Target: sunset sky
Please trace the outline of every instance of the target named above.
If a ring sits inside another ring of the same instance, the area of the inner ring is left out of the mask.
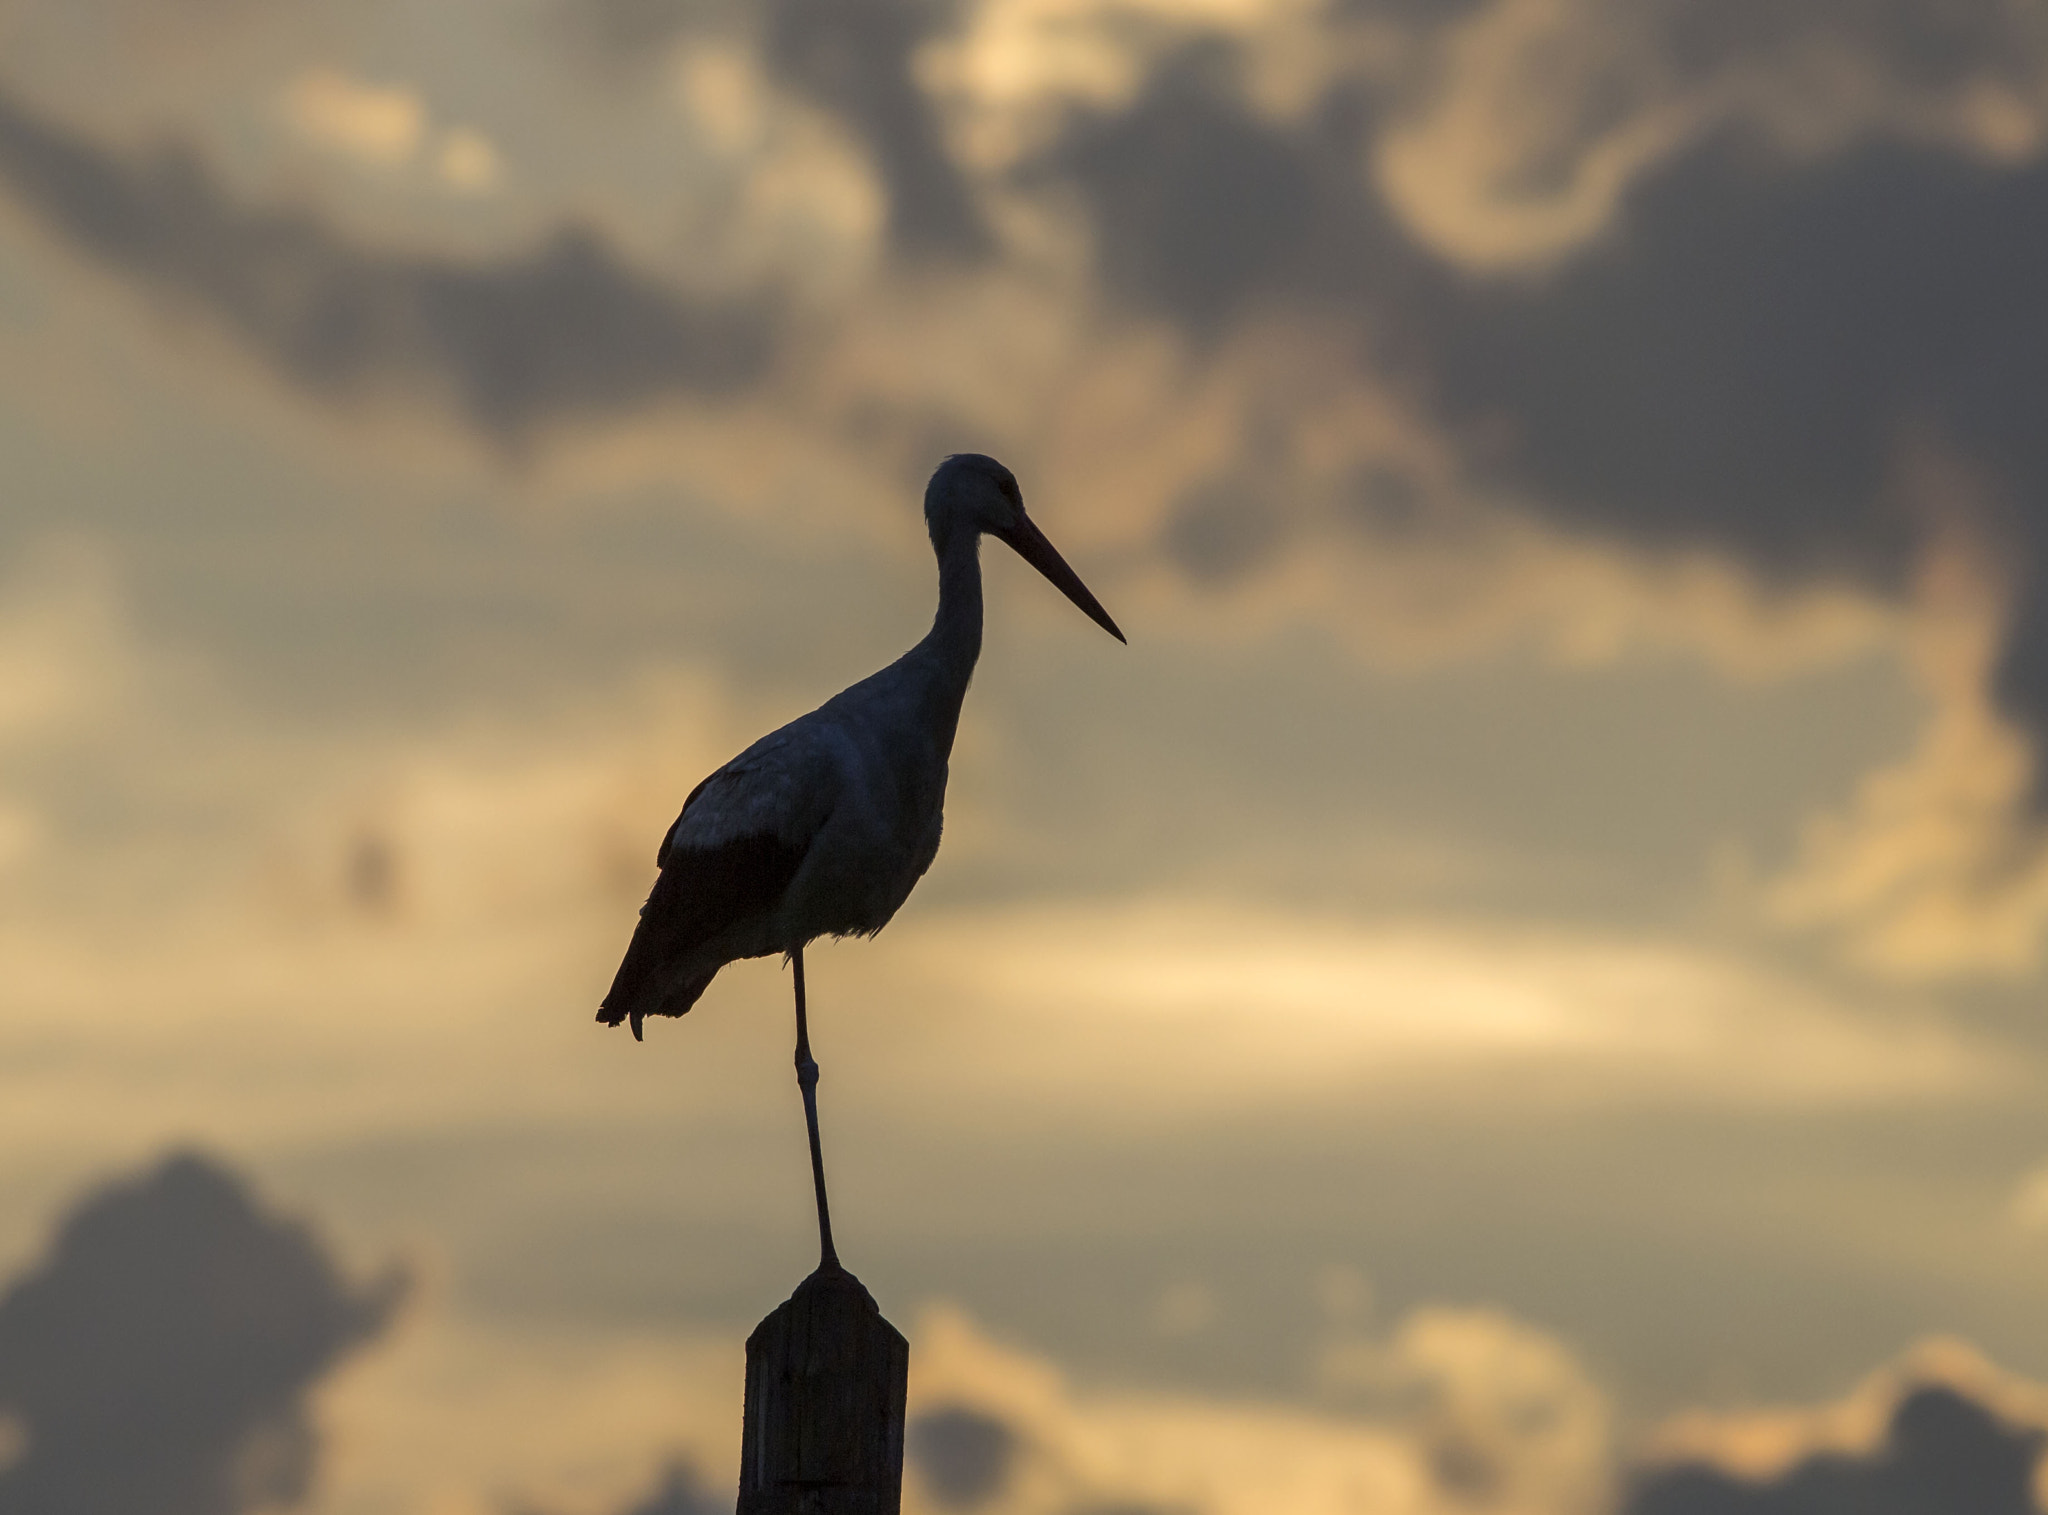
[[[0,0],[0,1348],[9,1280],[63,1277],[65,1215],[182,1152],[312,1234],[343,1298],[404,1272],[306,1371],[316,1515],[624,1515],[675,1465],[722,1492],[737,1469],[741,1342],[814,1257],[785,968],[745,962],[643,1045],[592,1023],[682,796],[724,758],[900,653],[928,626],[936,587],[918,497],[945,453],[989,451],[1130,638],[1121,648],[991,542],[986,651],[961,724],[939,861],[884,935],[806,954],[840,1250],[913,1343],[911,1511],[1654,1515],[1675,1467],[1783,1479],[1816,1450],[1899,1463],[1916,1386],[2003,1447],[2048,1421],[2048,392],[2048,12],[2016,0],[357,0]],[[0,1485],[36,1425],[0,1367]]]

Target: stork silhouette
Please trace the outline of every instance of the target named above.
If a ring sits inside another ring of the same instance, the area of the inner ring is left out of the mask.
[[[757,742],[698,784],[659,846],[657,878],[597,1020],[610,1026],[628,1022],[637,1041],[647,1016],[682,1016],[697,1002],[721,967],[735,960],[786,953],[793,967],[797,1033],[795,1063],[806,1114],[820,1231],[821,1266],[836,1266],[816,1110],[817,1069],[808,1042],[803,948],[818,937],[871,936],[888,923],[932,863],[940,842],[948,763],[964,696],[982,647],[983,605],[979,544],[984,533],[1007,543],[1102,628],[1124,642],[1116,624],[1026,513],[1014,475],[994,458],[967,452],[945,458],[926,486],[923,509],[939,569],[939,607],[930,633],[895,662]]]

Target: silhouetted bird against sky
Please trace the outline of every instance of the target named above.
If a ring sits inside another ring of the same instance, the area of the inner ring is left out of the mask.
[[[963,699],[980,652],[983,618],[979,541],[984,533],[1006,542],[1111,635],[1124,640],[1117,625],[1027,515],[1013,473],[990,457],[969,453],[947,457],[926,486],[924,511],[941,579],[938,610],[930,634],[895,662],[752,746],[697,785],[658,849],[658,877],[598,1019],[608,1025],[629,1022],[637,1040],[645,1016],[686,1014],[722,966],[739,959],[787,953],[794,968],[798,1075],[806,1106],[824,1263],[834,1263],[815,1108],[816,1065],[808,1049],[802,949],[819,936],[874,935],[890,920],[937,855],[949,758]]]

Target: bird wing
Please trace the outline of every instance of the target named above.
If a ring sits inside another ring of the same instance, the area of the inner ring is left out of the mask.
[[[597,1018],[608,1025],[630,1019],[637,1038],[644,1015],[686,1013],[722,963],[686,971],[696,951],[734,928],[773,909],[798,872],[811,843],[835,804],[842,779],[828,740],[797,723],[768,736],[702,781],[691,793],[657,851],[658,879],[641,911],[634,935]]]

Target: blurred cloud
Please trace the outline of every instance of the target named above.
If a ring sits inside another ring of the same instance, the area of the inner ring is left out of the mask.
[[[1692,0],[1641,6],[1598,0],[1496,0],[1456,17],[1427,40],[1426,85],[1411,95],[1372,149],[1376,180],[1409,228],[1439,253],[1476,272],[1514,272],[1553,263],[1609,231],[1631,186],[1705,139],[1733,128],[1767,137],[1788,154],[1813,161],[1872,135],[1939,144],[1982,157],[2015,161],[2028,155],[2040,140],[2044,35],[2036,17],[1992,0],[1937,5],[1828,3],[1798,9]]]
[[[20,101],[0,93],[0,177],[22,203],[84,252],[216,323],[299,386],[332,399],[439,397],[486,434],[508,444],[563,418],[637,409],[667,396],[727,394],[758,379],[770,357],[769,316],[746,299],[697,299],[630,269],[601,234],[566,226],[535,250],[487,263],[369,249],[350,240],[314,213],[246,207],[189,151],[126,157],[32,114]],[[330,84],[317,91],[331,125],[345,119],[398,145],[406,119],[387,96],[362,97]]]
[[[784,109],[809,107],[825,112],[841,137],[859,145],[881,185],[887,246],[914,263],[928,259],[971,260],[993,249],[970,179],[949,148],[939,111],[917,76],[918,51],[950,27],[962,8],[948,0],[863,0],[843,6],[810,0],[780,0],[752,11],[726,6],[697,6],[670,0],[561,0],[557,10],[569,31],[607,61],[633,65],[674,52],[731,59],[740,53],[788,96]],[[717,96],[730,94],[725,82],[699,72],[686,80],[690,102],[711,118],[731,120]]]
[[[1841,1510],[1881,1510],[1906,1515],[2033,1515],[2040,1507],[2040,1455],[2048,1440],[2043,1418],[2048,1401],[2038,1386],[1999,1371],[1962,1342],[1927,1342],[1899,1363],[1874,1375],[1840,1404],[1813,1410],[1681,1417],[1667,1428],[1653,1466],[1638,1476],[1622,1505],[1623,1515],[1818,1515]]]
[[[912,1372],[914,1423],[906,1508],[1062,1515],[1079,1510],[1190,1510],[1212,1515],[1330,1515],[1363,1509],[1414,1515],[1477,1509],[1568,1515],[1598,1508],[1609,1479],[1606,1400],[1563,1346],[1499,1312],[1439,1310],[1411,1316],[1385,1341],[1372,1343],[1374,1395],[1346,1413],[1073,1387],[1045,1361],[990,1341],[965,1315],[937,1306],[919,1318]]]
[[[2007,1217],[2016,1228],[2029,1233],[2048,1232],[2048,1164],[2040,1164],[2026,1172],[2014,1187],[2007,1204]]]
[[[1422,1446],[1437,1484],[1468,1504],[1513,1509],[1580,1509],[1598,1504],[1605,1482],[1601,1469],[1611,1438],[1607,1398],[1563,1342],[1497,1310],[1427,1307],[1398,1322],[1388,1340],[1343,1339],[1326,1350],[1319,1366],[1324,1387],[1339,1394],[1363,1395],[1396,1418]]]
[[[1322,1361],[1326,1389],[1348,1408],[1343,1415],[1072,1386],[1045,1361],[992,1341],[967,1317],[945,1306],[926,1311],[916,1335],[907,1509],[1042,1512],[1125,1508],[1306,1514],[1367,1509],[1418,1514],[1479,1509],[1530,1515],[1581,1515],[1610,1507],[1628,1515],[1824,1515],[1851,1510],[1923,1515],[2033,1515],[2045,1399],[2039,1386],[1997,1369],[1966,1344],[1942,1339],[1922,1344],[1835,1404],[1776,1411],[1686,1412],[1654,1432],[1645,1458],[1619,1476],[1608,1396],[1564,1342],[1498,1310],[1430,1306],[1411,1312],[1384,1337],[1354,1336],[1335,1342]]]
[[[937,1025],[909,1059],[932,1059],[934,1087],[954,1086],[972,1104],[1018,1096],[1145,1119],[1329,1096],[1372,1083],[1382,1099],[1427,1087],[1434,1099],[1463,1084],[1491,1104],[1548,1090],[1552,1096],[1831,1106],[1963,1098],[1998,1088],[2015,1074],[2007,1054],[1962,1038],[1956,1029],[1907,1005],[1845,1002],[1817,985],[1697,951],[1557,932],[1501,931],[1443,921],[1319,921],[1186,901],[1155,901],[1123,908],[1038,908],[936,917],[897,927],[886,972],[918,974],[938,1000],[986,1007],[953,1025]],[[1508,1070],[1541,1068],[1542,1079],[1500,1079]],[[979,1076],[1000,1069],[1000,1087]]]
[[[1794,865],[1771,885],[1768,907],[1783,925],[1831,932],[1867,964],[1894,974],[1923,977],[1985,967],[2018,978],[2037,963],[2040,925],[2048,916],[2048,853],[2037,808],[2039,750],[1995,707],[1991,671],[2000,654],[2008,593],[1998,584],[2002,574],[1980,554],[1933,553],[1915,592],[1922,611],[1909,654],[1919,681],[1933,696],[1934,714],[1912,753],[1864,778],[1848,807],[1809,820]]]
[[[1993,7],[1959,7],[1939,68],[1909,62],[1892,29],[1932,44],[1917,23],[1874,10],[1807,29],[1694,21],[1693,10],[1497,2],[1450,27],[1425,105],[1386,104],[1366,72],[1290,117],[1262,109],[1247,78],[1246,48],[1219,35],[1164,57],[1130,101],[1076,110],[1038,172],[1076,187],[1089,211],[1100,278],[1127,306],[1166,315],[1208,346],[1212,367],[1240,363],[1248,347],[1218,337],[1306,308],[1352,334],[1352,371],[1333,387],[1404,396],[1406,428],[1429,441],[1373,450],[1316,435],[1298,410],[1238,411],[1238,444],[1166,514],[1158,539],[1167,559],[1212,589],[1250,580],[1300,605],[1304,586],[1282,544],[1351,522],[1373,539],[1447,536],[1471,563],[1473,538],[1432,495],[1506,503],[1573,537],[1640,548],[1653,577],[1694,552],[1736,563],[1761,585],[1840,586],[1911,609],[1916,585],[1957,535],[1974,535],[2001,572],[1974,592],[2007,608],[1974,686],[2034,752],[2048,728],[2048,684],[2034,674],[2048,557],[2048,462],[2032,422],[2048,392],[2037,283],[2048,189],[2030,146],[1971,138],[1988,91],[2040,91],[2040,31]],[[1975,939],[1881,907],[1844,913],[1865,962],[1953,971],[2030,961],[2043,919],[2040,848],[2028,830],[2034,788],[2001,769],[1993,741],[1943,762],[1941,784],[2006,791],[1974,833],[1973,856],[1942,867],[1915,863],[1931,913],[1997,918]],[[1479,172],[1478,200],[1528,224],[1478,256],[1490,278],[1459,272],[1455,235],[1401,196],[1410,152],[1417,184],[1438,196]],[[1855,72],[1863,88],[1816,91],[1801,81],[1832,67]],[[1990,62],[1989,36],[2011,26],[2017,58]],[[1382,199],[1355,168],[1367,150],[1380,153]],[[1345,478],[1377,481],[1344,511]],[[1795,102],[1827,130],[1780,118]],[[1945,100],[1959,126],[1937,131]]]
[[[947,1509],[971,1509],[983,1504],[1002,1491],[1011,1477],[1011,1465],[1018,1452],[1017,1437],[1005,1422],[965,1406],[951,1405],[924,1410],[906,1428],[906,1452],[934,1503]]]
[[[379,1205],[429,1150],[484,1151],[417,1225],[459,1252],[441,1319],[317,1384],[336,1512],[687,1509],[711,1495],[653,1471],[670,1453],[724,1489],[737,1344],[635,1336],[650,1317],[801,1232],[781,974],[755,963],[669,1045],[629,1055],[586,1024],[666,821],[689,784],[886,635],[930,587],[912,502],[933,457],[965,444],[1010,458],[1062,545],[1144,637],[1119,679],[1075,674],[1056,597],[1006,594],[963,744],[946,870],[879,942],[827,952],[849,1170],[920,1281],[972,1252],[952,1235],[1023,1195],[1050,1317],[1115,1275],[1133,1363],[1316,1362],[1321,1407],[1034,1384],[1049,1360],[1012,1352],[977,1390],[966,1347],[920,1405],[912,1449],[925,1506],[1027,1512],[1490,1508],[1576,1515],[1606,1487],[1611,1410],[1574,1349],[1505,1310],[1395,1309],[1453,1271],[1482,1299],[1592,1298],[1574,1337],[1679,1385],[1722,1349],[1792,1377],[1967,1306],[2025,1335],[2033,1297],[1980,1235],[2040,1071],[2024,1016],[1899,977],[2037,972],[2048,872],[2039,824],[2048,652],[2041,21],[2005,3],[1703,0],[987,0],[958,4],[592,0],[575,23],[624,69],[570,72],[533,6],[80,8],[68,74],[10,34],[0,129],[11,454],[34,510],[102,516],[133,596],[58,549],[10,568],[0,598],[1,1075],[10,1151],[132,1150],[175,1130],[376,1173]],[[149,332],[198,327],[243,347],[288,391],[480,433],[499,450],[387,447],[153,350]],[[1791,1485],[1864,1498],[1913,1460],[1894,1394],[1852,1443],[1806,1441],[1723,1503]],[[1205,1224],[1294,1268],[1283,1328]],[[1731,858],[1732,923],[1689,916],[1708,851]],[[1671,827],[1584,886],[1637,812]],[[1368,1266],[1395,1319],[1381,1327],[1363,1274],[1302,1275],[1332,1254]],[[510,1274],[561,1316],[475,1302]],[[140,323],[105,271],[185,321]],[[1925,1123],[1943,1137],[1909,1160],[1881,1134]],[[2041,1422],[1997,1413],[1986,1457]],[[1777,722],[1764,737],[1715,730],[1722,710]],[[1569,705],[1591,736],[1542,752]],[[1815,965],[1806,932],[1874,975]],[[131,39],[187,32],[174,64]],[[2010,1218],[2040,1225],[2031,1179]]]
[[[449,128],[442,136],[435,157],[436,172],[452,188],[462,193],[480,194],[497,187],[502,175],[502,163],[499,154],[490,139],[473,127]]]
[[[1361,179],[1355,159],[1360,124],[1355,112],[1334,111],[1330,121],[1278,124],[1264,120],[1244,95],[1237,52],[1226,46],[1193,44],[1163,60],[1135,101],[1109,112],[1080,112],[1039,169],[1076,186],[1090,209],[1097,261],[1106,284],[1138,308],[1161,311],[1206,336],[1243,312],[1259,296],[1385,298],[1406,247]]]
[[[913,257],[934,254],[969,257],[986,250],[989,238],[966,177],[948,150],[938,117],[912,70],[916,49],[952,8],[939,0],[779,0],[765,9],[763,51],[776,75],[837,114],[868,146],[887,190],[889,239],[899,252]]]
[[[1915,1391],[1897,1405],[1882,1445],[1863,1458],[1818,1454],[1770,1482],[1755,1485],[1706,1468],[1673,1469],[1643,1480],[1623,1508],[1631,1515],[1813,1515],[1840,1510],[1882,1510],[1903,1515],[1947,1515],[1966,1510],[1975,1515],[2036,1515],[2035,1468],[2048,1431],[2007,1427],[1990,1411],[1951,1389],[1934,1387]]]
[[[0,880],[21,875],[46,852],[59,830],[35,776],[38,770],[104,735],[136,695],[148,662],[138,654],[127,611],[105,559],[84,541],[42,541],[25,551],[0,583]]]
[[[104,714],[130,692],[137,673],[129,619],[104,558],[83,541],[48,541],[35,545],[15,563],[0,586],[0,756],[10,748],[50,739]]]
[[[2025,271],[2047,231],[2041,171],[2002,169],[1923,149],[1875,144],[1814,165],[1789,164],[1752,145],[1718,138],[1634,186],[1622,209],[1620,234],[1532,292],[1507,290],[1463,309],[1434,338],[1448,413],[1470,421],[1489,416],[1503,429],[1493,467],[1567,522],[1642,539],[1726,547],[1768,575],[1856,577],[1898,592],[1944,519],[1999,530],[2007,501],[2028,520],[2048,476],[2023,417],[2048,380],[2027,335],[2048,318]],[[1899,477],[1917,424],[1990,473],[1986,489],[1964,491],[1961,478]],[[2024,690],[2007,688],[2006,703],[2025,718]]]
[[[320,1244],[300,1226],[263,1213],[234,1174],[208,1159],[186,1155],[91,1195],[65,1220],[45,1260],[0,1297],[0,1406],[21,1425],[25,1449],[0,1474],[0,1508],[29,1511],[154,1509],[170,1515],[225,1515],[299,1501],[311,1486],[320,1444],[307,1414],[307,1394],[336,1363],[383,1331],[404,1290],[396,1272],[361,1287],[347,1283]]]
[[[732,1511],[738,1464],[743,1344],[738,1334],[644,1319],[617,1324],[580,1315],[574,1323],[481,1315],[430,1276],[424,1298],[389,1344],[350,1362],[320,1386],[315,1409],[328,1445],[318,1489],[305,1507],[315,1515],[340,1515],[367,1509],[403,1515],[502,1515],[509,1510],[535,1515],[709,1515]]]
[[[732,1503],[731,1497],[713,1493],[705,1487],[693,1467],[685,1462],[673,1462],[666,1467],[654,1487],[642,1498],[631,1503],[620,1511],[618,1515],[723,1515]]]
[[[315,69],[301,75],[286,88],[281,102],[289,123],[315,141],[376,165],[395,166],[412,159],[426,129],[426,110],[416,91],[405,87],[368,84],[331,69]]]
[[[279,103],[286,122],[307,140],[373,169],[396,170],[412,165],[431,144],[431,169],[440,182],[457,193],[482,194],[496,187],[502,172],[500,157],[492,141],[475,127],[457,126],[435,129],[418,90],[402,85],[381,85],[360,80],[332,68],[313,68],[298,75],[283,90]]]

